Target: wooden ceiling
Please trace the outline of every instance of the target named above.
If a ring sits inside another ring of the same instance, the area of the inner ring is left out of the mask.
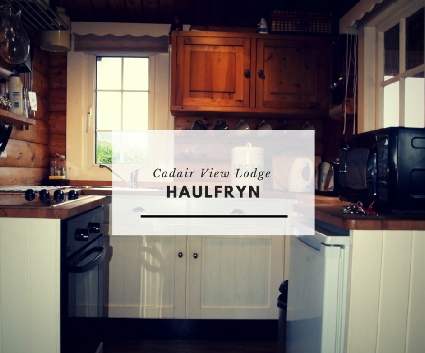
[[[182,23],[200,26],[226,26],[230,27],[245,26],[255,26],[261,17],[268,18],[272,10],[278,9],[285,10],[304,10],[329,12],[333,13],[335,18],[339,18],[358,2],[358,0],[50,0],[51,6],[60,6],[65,8],[66,12],[73,22],[117,22],[140,23],[156,23],[171,24],[175,15],[179,15]]]

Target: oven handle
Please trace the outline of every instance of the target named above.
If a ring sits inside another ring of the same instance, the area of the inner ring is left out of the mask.
[[[105,255],[106,250],[104,246],[98,246],[87,249],[76,256],[70,261],[67,264],[67,271],[70,273],[82,273],[87,272],[91,270],[101,263]],[[93,259],[86,264],[81,266],[77,265],[86,259],[94,253],[98,253]]]

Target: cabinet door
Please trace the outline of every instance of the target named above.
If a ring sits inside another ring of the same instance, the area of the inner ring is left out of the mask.
[[[278,313],[276,302],[279,293],[278,288],[283,279],[283,236],[268,236],[246,237],[224,236],[190,236],[188,240],[188,248],[189,264],[187,290],[189,294],[187,298],[187,318],[250,319],[278,319]]]
[[[106,271],[106,285],[108,316],[113,317],[140,318],[183,318],[185,314],[185,306],[186,236],[111,236],[109,240],[112,256]],[[182,253],[180,257],[178,252]]]
[[[288,39],[257,39],[256,105],[257,108],[264,108],[285,109],[296,112],[303,110],[307,112],[324,111],[329,108],[330,63],[331,59],[329,41],[318,37],[300,38],[289,37]]]
[[[186,36],[177,36],[176,55],[176,71],[172,89],[172,105],[183,106],[185,110],[217,110],[224,107],[249,107],[249,89],[250,81],[249,77],[250,63],[250,39],[234,37]]]
[[[42,219],[10,218],[2,217],[0,223],[0,352],[37,352],[56,353],[60,351],[60,219]]]

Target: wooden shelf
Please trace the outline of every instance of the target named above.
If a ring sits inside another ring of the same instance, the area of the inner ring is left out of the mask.
[[[36,120],[27,118],[24,117],[2,109],[0,109],[0,119],[4,124],[9,125],[19,126],[28,125],[34,125],[36,124]]]

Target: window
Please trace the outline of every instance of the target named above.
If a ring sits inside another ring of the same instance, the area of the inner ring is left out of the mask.
[[[67,176],[73,180],[87,180],[108,181],[112,180],[112,174],[105,169],[99,168],[99,163],[121,163],[128,173],[142,163],[147,163],[139,145],[137,154],[133,148],[132,135],[138,135],[138,144],[142,143],[137,131],[148,129],[161,130],[173,129],[174,121],[170,113],[169,92],[169,78],[170,74],[169,51],[161,49],[159,52],[136,49],[146,36],[151,39],[146,40],[150,43],[160,39],[167,47],[168,39],[169,25],[153,24],[116,24],[74,23],[73,28],[74,35],[91,37],[96,36],[95,45],[99,44],[97,39],[105,39],[106,45],[101,48],[80,47],[76,49],[75,36],[73,39],[72,48],[67,55],[67,129],[66,133],[67,155]],[[116,137],[126,143],[117,142],[123,148],[112,156],[111,151],[104,155],[100,153],[99,145],[109,145]],[[139,181],[144,181],[145,175],[141,175]],[[115,41],[116,45],[111,46],[111,41]]]
[[[95,149],[96,163],[116,164],[127,163],[142,164],[147,162],[146,141],[141,141],[141,130],[148,130],[149,98],[149,57],[113,57],[97,56],[96,60],[95,115],[96,126],[95,131]]]
[[[402,125],[416,127],[424,127],[424,7],[406,18],[401,18],[399,23],[387,30],[383,32],[384,50],[384,61],[382,77],[380,84],[383,90],[383,110],[382,123],[383,127],[395,126]]]
[[[358,132],[367,131],[389,126],[425,127],[425,91],[424,74],[425,70],[424,55],[424,0],[361,0],[351,10],[340,19],[340,33],[354,33],[358,35]]]

